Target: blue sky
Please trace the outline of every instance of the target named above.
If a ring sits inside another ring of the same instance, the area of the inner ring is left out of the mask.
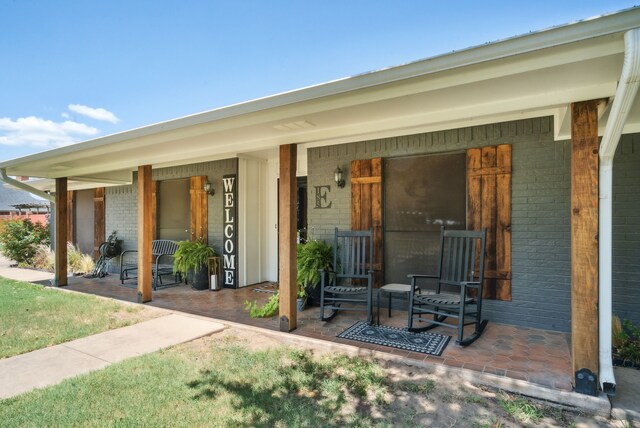
[[[529,1],[331,0],[313,1],[273,0],[233,1],[59,0],[0,0],[0,160],[5,160],[194,113],[407,62],[632,7],[634,1],[548,0]]]

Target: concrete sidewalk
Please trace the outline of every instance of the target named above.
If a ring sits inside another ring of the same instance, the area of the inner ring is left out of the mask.
[[[117,362],[219,332],[225,328],[223,324],[201,318],[172,313],[161,317],[126,327],[109,331],[47,348],[5,359],[0,360],[0,399],[8,398],[31,390],[56,384],[65,379],[100,369]]]
[[[53,273],[40,271],[31,269],[27,269],[14,267],[10,267],[14,262],[1,255],[0,256],[0,276],[11,279],[29,282],[43,281],[52,279],[54,275]]]

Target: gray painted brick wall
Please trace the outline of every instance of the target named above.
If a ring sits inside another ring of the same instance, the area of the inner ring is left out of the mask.
[[[209,227],[208,234],[209,244],[220,254],[223,237],[222,182],[223,175],[237,173],[237,159],[232,159],[157,169],[152,170],[153,179],[157,181],[191,177],[189,176],[207,175],[215,190],[215,195],[208,197],[208,215]],[[105,191],[105,234],[109,234],[115,229],[118,233],[118,238],[123,240],[123,249],[135,249],[137,245],[137,173],[134,173],[133,184],[129,186],[108,187]],[[117,261],[114,261],[112,269],[117,269]]]
[[[486,301],[485,314],[491,321],[563,331],[570,330],[570,147],[568,142],[553,142],[552,118],[545,117],[496,124],[325,147],[310,149],[308,155],[309,230],[312,238],[331,240],[334,227],[349,228],[351,211],[349,173],[351,160],[378,157],[391,157],[460,151],[473,147],[502,144],[513,144],[512,198],[512,302]],[[332,188],[326,201],[333,203],[329,209],[315,209],[315,186],[328,185]],[[337,189],[333,180],[333,172],[338,164],[346,172],[347,184],[344,189]]]
[[[613,313],[623,319],[628,319],[640,326],[640,155],[640,134],[623,135],[614,158],[613,181],[613,272],[612,276],[613,298]]]

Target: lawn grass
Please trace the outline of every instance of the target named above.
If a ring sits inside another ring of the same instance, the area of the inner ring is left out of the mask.
[[[232,329],[151,354],[123,361],[101,370],[64,381],[60,384],[0,401],[0,427],[88,426],[160,427],[389,427],[457,426],[466,427],[541,426],[557,427],[572,426],[578,414],[490,388],[481,388],[467,383],[455,375],[446,378],[423,372],[421,368],[345,355],[321,349],[290,348],[254,332]],[[600,426],[608,426],[607,420],[599,419]]]
[[[381,402],[387,391],[384,370],[374,362],[338,355],[315,358],[309,352],[282,347],[252,352],[232,341],[224,342],[210,341],[205,349],[192,347],[188,344],[123,362],[81,377],[65,381],[57,386],[33,392],[0,402],[0,419],[3,427],[77,426],[237,426],[242,427],[371,426],[375,424],[366,408]]]
[[[93,296],[70,293],[24,282],[12,280],[0,277],[0,358],[5,358],[116,328],[132,324],[152,317],[149,312],[140,307],[127,306]]]

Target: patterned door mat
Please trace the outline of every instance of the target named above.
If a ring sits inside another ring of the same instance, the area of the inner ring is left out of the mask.
[[[441,355],[448,343],[451,337],[437,333],[430,333],[426,332],[418,333],[414,333],[395,327],[377,325],[370,325],[363,321],[359,321],[338,335],[338,337],[353,340],[386,346],[437,356]]]
[[[259,286],[261,287],[257,287],[252,290],[253,292],[264,293],[274,294],[279,291],[278,290],[278,284],[276,283],[267,283],[264,285]]]

